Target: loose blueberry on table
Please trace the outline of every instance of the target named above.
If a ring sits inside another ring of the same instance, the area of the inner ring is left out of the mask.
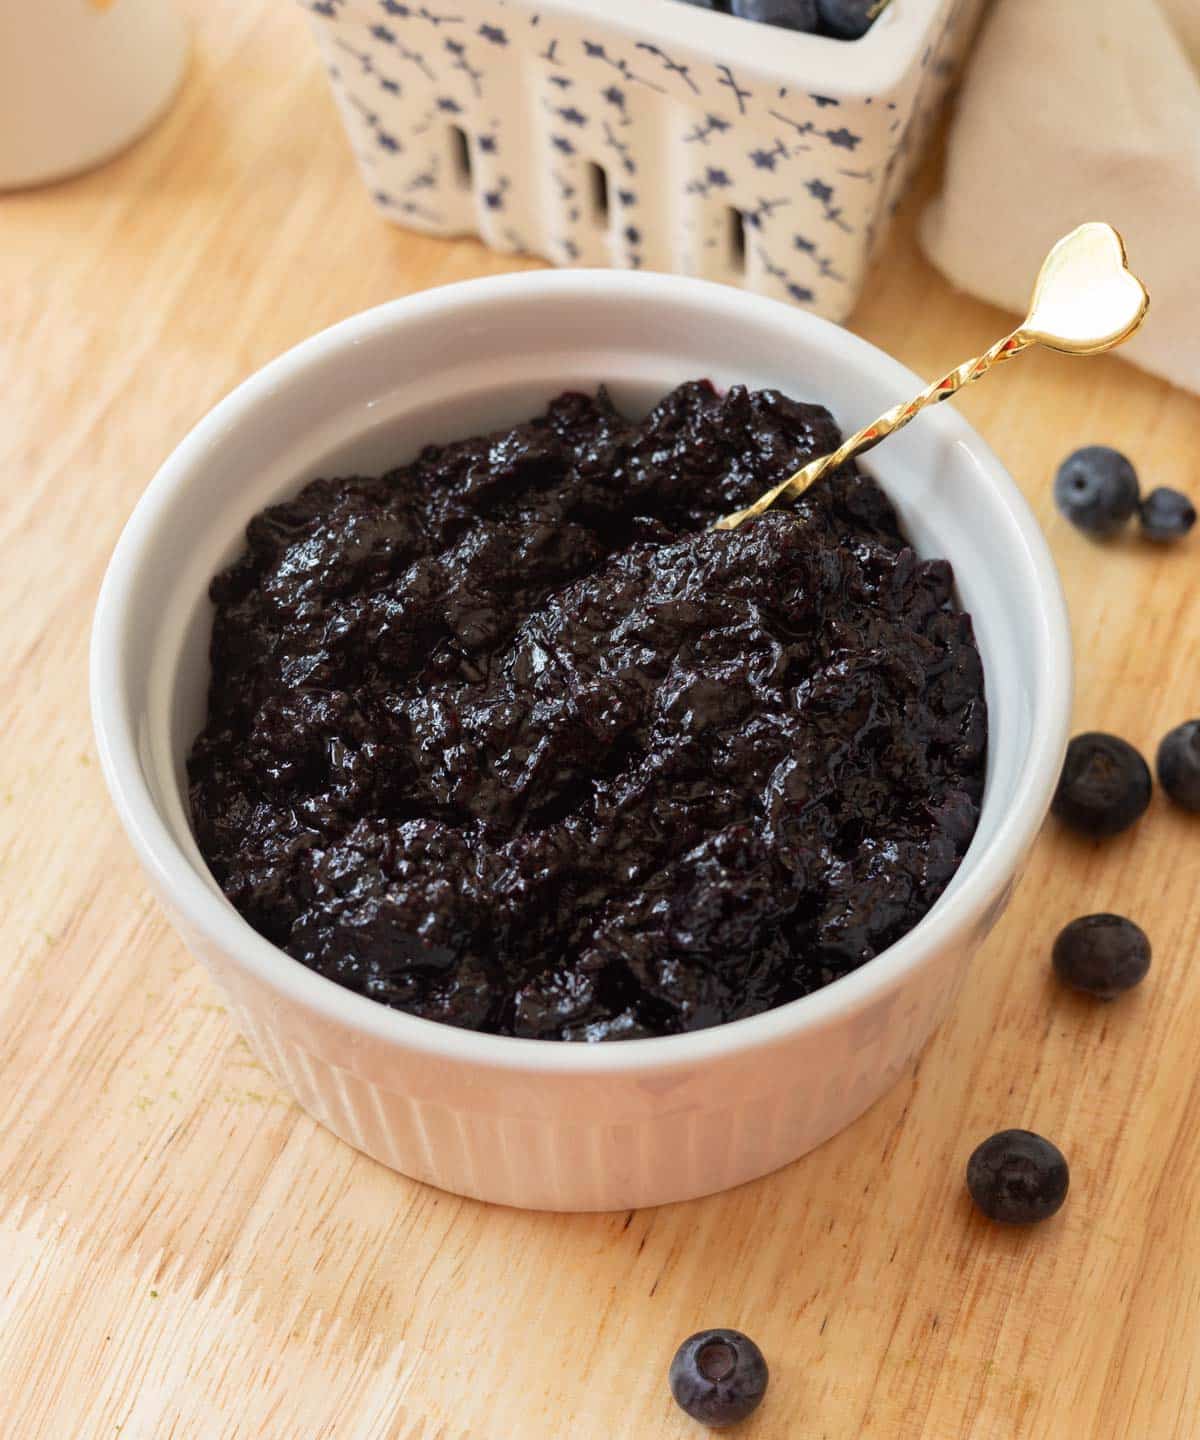
[[[1069,744],[1062,773],[1052,804],[1053,813],[1071,827],[1093,838],[1105,838],[1121,832],[1138,820],[1149,805],[1152,789],[1149,767],[1136,749],[1120,737],[1100,732],[1087,732],[1073,738]]]
[[[1060,1209],[1066,1197],[1069,1185],[1069,1167],[1061,1151],[1049,1141],[1033,1132],[1013,1129],[997,1133],[978,1146],[968,1161],[966,1176],[968,1191],[979,1210],[992,1221],[1011,1224],[1028,1224],[1048,1219]]]
[[[1192,719],[1177,726],[1166,735],[1158,748],[1156,766],[1159,780],[1169,798],[1176,804],[1189,811],[1200,812],[1200,719]]]
[[[1120,531],[1138,509],[1139,487],[1136,471],[1125,456],[1110,447],[1094,445],[1076,450],[1063,461],[1056,475],[1054,486],[1055,501],[1062,514],[1080,530],[1097,537],[1111,536]]]
[[[1052,954],[1053,967],[1059,979],[1071,988],[1103,1000],[1113,999],[1138,985],[1148,973],[1151,961],[1151,945],[1143,929],[1125,917],[1106,912],[1081,917],[1069,923],[1056,938]]]
[[[1189,533],[1196,521],[1197,512],[1190,499],[1178,491],[1165,487],[1159,487],[1150,492],[1139,505],[1139,517],[1142,533],[1148,539],[1164,542],[1180,539]]]
[[[680,1345],[670,1365],[669,1384],[676,1402],[692,1418],[714,1429],[725,1428],[747,1418],[760,1404],[767,1388],[769,1376],[768,1366],[758,1346],[742,1332],[729,1329],[710,1329],[693,1334]]]

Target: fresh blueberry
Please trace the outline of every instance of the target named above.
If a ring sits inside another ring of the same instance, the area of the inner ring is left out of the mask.
[[[826,33],[836,38],[851,40],[861,38],[870,28],[882,8],[881,0],[817,0],[818,15]]]
[[[1089,446],[1075,451],[1062,462],[1056,475],[1054,487],[1055,501],[1061,513],[1078,528],[1093,535],[1104,536],[1114,534],[1124,526],[1138,507],[1139,489],[1136,472],[1126,457],[1116,450],[1103,446]]]
[[[1052,804],[1053,813],[1073,828],[1093,838],[1103,838],[1117,834],[1132,825],[1148,807],[1152,789],[1152,779],[1146,762],[1135,748],[1119,737],[1099,732],[1088,732],[1072,738],[1068,746],[1064,766]]]
[[[815,32],[818,28],[817,0],[731,0],[731,13],[741,18],[800,32]]]
[[[1069,1184],[1069,1169],[1064,1156],[1051,1142],[1032,1132],[1015,1129],[998,1132],[978,1146],[969,1159],[967,1167],[967,1188],[976,1205],[990,1219],[1003,1223],[1026,1224],[1047,1219],[1058,1211],[1066,1197]]]
[[[765,1393],[769,1376],[767,1364],[757,1345],[741,1332],[728,1329],[710,1329],[693,1334],[679,1346],[669,1369],[669,1384],[676,1402],[691,1417],[715,1429],[732,1425],[744,1419],[757,1408]]]
[[[1177,491],[1166,487],[1159,487],[1150,492],[1138,507],[1142,532],[1147,538],[1158,541],[1169,541],[1185,536],[1194,526],[1197,516],[1196,509],[1188,497]]]
[[[697,8],[703,8],[712,11],[723,11],[728,8],[724,0],[682,0],[682,2],[693,6]]]
[[[1159,780],[1170,799],[1189,811],[1200,812],[1200,719],[1193,719],[1178,725],[1165,736],[1158,748],[1156,766]]]
[[[1140,983],[1150,969],[1151,949],[1148,938],[1141,928],[1126,918],[1114,914],[1100,913],[1081,917],[1071,922],[1060,932],[1053,947],[1052,962],[1058,978],[1066,985],[1102,1000],[1111,1000]]]

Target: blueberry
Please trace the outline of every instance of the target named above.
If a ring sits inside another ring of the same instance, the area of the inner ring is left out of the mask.
[[[767,1364],[757,1345],[741,1332],[728,1329],[710,1329],[693,1334],[679,1346],[669,1369],[669,1384],[676,1402],[691,1417],[716,1430],[742,1421],[757,1408],[765,1393],[769,1377]]]
[[[1138,508],[1139,492],[1137,476],[1132,464],[1120,452],[1104,446],[1089,446],[1075,451],[1062,462],[1055,479],[1054,490],[1056,503],[1061,513],[1079,529],[1097,536],[1111,535],[1121,529]]]
[[[731,13],[741,18],[800,32],[815,32],[818,28],[817,0],[731,0]]]
[[[861,38],[870,28],[882,7],[881,0],[817,0],[818,14],[826,33],[836,38],[851,40]]]
[[[1111,1000],[1140,983],[1150,969],[1151,945],[1141,928],[1126,918],[1114,914],[1100,913],[1081,917],[1071,922],[1060,932],[1053,947],[1052,962],[1058,978],[1068,986],[1103,1000]]]
[[[726,5],[723,0],[682,0],[682,2],[697,8],[703,8],[712,11],[722,11],[726,9]]]
[[[1156,766],[1159,780],[1170,799],[1189,811],[1200,812],[1200,719],[1193,719],[1178,725],[1165,736],[1158,748]]]
[[[1139,517],[1143,534],[1150,539],[1158,541],[1168,541],[1183,537],[1192,529],[1196,520],[1196,509],[1187,496],[1170,488],[1158,487],[1147,495],[1139,507]]]
[[[1069,1169],[1065,1158],[1055,1145],[1033,1132],[1014,1129],[996,1133],[978,1146],[968,1161],[966,1176],[969,1193],[977,1206],[988,1218],[1002,1223],[1025,1224],[1047,1219],[1058,1211],[1066,1197],[1069,1184]]]
[[[1132,825],[1148,807],[1152,789],[1151,775],[1145,760],[1135,748],[1119,737],[1099,732],[1088,732],[1072,738],[1068,746],[1064,766],[1052,804],[1053,813],[1070,826],[1093,838],[1103,838],[1117,834]]]

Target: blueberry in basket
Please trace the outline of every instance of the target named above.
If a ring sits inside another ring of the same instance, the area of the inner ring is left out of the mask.
[[[881,0],[816,0],[819,18],[825,33],[839,39],[852,40],[860,38],[868,31],[883,7]]]
[[[819,19],[816,0],[730,0],[730,12],[739,18],[790,30],[812,33],[818,29]]]
[[[889,0],[682,0],[693,7],[731,14],[738,18],[804,33],[816,33],[843,40],[855,40],[865,35]]]
[[[949,564],[915,555],[883,490],[851,465],[829,475],[797,502],[722,534],[709,527],[841,439],[829,412],[774,392],[690,382],[670,393],[643,419],[626,419],[606,395],[563,394],[536,418],[509,430],[432,448],[388,475],[321,478],[249,523],[246,551],[215,579],[209,711],[189,758],[191,812],[198,843],[224,893],[254,928],[297,960],[354,991],[418,1016],[493,1033],[552,1040],[608,1040],[695,1030],[761,1012],[811,992],[866,963],[917,924],[952,879],[980,815],[987,733],[983,672],[969,617],[956,606]]]

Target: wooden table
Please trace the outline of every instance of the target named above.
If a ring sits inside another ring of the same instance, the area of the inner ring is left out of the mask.
[[[0,734],[0,1434],[7,1440],[455,1437],[654,1440],[697,1433],[670,1402],[663,1374],[676,1341],[701,1325],[739,1325],[758,1338],[774,1369],[770,1399],[746,1435],[773,1437],[1158,1437],[1200,1435],[1200,1068],[1197,1043],[1200,824],[1156,802],[1136,831],[1099,848],[1048,830],[1010,913],[978,958],[957,1010],[911,1075],[849,1131],[786,1171],[722,1197],[643,1213],[560,1217],[504,1211],[432,1191],[375,1165],[315,1126],[259,1066],[152,901],[106,798],[91,744],[84,666],[93,596],[117,532],[157,465],[194,421],[241,378],[301,337],[351,312],[418,288],[512,267],[472,242],[442,243],[388,228],[368,209],[298,10],[279,0],[192,5],[198,55],[181,101],[157,131],[108,168],[70,183],[0,200],[1,603],[5,688]],[[1078,649],[1078,728],[1113,728],[1149,751],[1168,726],[1200,710],[1195,539],[1173,551],[1086,542],[1053,513],[1049,478],[1063,452],[1092,440],[1126,448],[1148,481],[1200,488],[1195,459],[1200,403],[1114,359],[1084,363],[1039,356],[980,386],[961,405],[1023,484],[1062,564]],[[952,293],[919,256],[913,237],[915,197],[853,327],[926,374],[1000,335],[1007,317]],[[1028,1233],[989,1228],[963,1198],[964,1158],[983,1135],[1015,1124],[1053,1136],[1072,1161],[1072,1195],[1058,1219]],[[1108,1008],[1083,1002],[1051,982],[1047,952],[1058,928],[1077,913],[1109,908],[1132,914],[1153,936],[1156,966],[1141,991]]]

